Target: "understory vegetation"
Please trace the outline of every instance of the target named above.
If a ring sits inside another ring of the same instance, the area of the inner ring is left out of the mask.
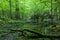
[[[60,40],[60,38],[56,38],[56,37],[60,37],[60,0],[0,0],[0,40]]]

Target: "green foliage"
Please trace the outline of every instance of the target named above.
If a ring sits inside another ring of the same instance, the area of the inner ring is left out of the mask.
[[[52,0],[52,1],[51,0],[0,0],[0,30],[4,29],[4,32],[6,30],[8,31],[9,29],[14,29],[15,31],[16,29],[20,29],[23,30],[23,29],[29,29],[29,30],[32,30],[37,32],[43,34],[43,35],[55,35],[56,36],[60,35],[59,33],[60,33],[60,0]],[[16,40],[18,39],[18,40],[21,39],[23,40],[26,39],[26,40],[43,40],[43,39],[39,38],[38,39],[28,39],[28,38],[22,37],[20,38],[20,37],[16,36],[16,34],[14,34],[14,37],[16,38]],[[27,32],[28,35],[33,35],[33,34]],[[14,26],[15,24],[18,24],[18,26]],[[9,34],[9,37],[10,35],[12,36],[11,34]],[[46,40],[49,40],[49,39],[46,39]],[[51,9],[52,9],[52,10]],[[54,25],[55,25],[55,26]],[[1,32],[1,31],[0,31]],[[0,34],[1,35],[1,34]],[[24,39],[23,38],[24,38]],[[45,40],[45,39],[44,39]]]

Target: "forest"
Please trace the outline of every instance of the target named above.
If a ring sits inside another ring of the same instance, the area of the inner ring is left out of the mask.
[[[0,0],[0,40],[60,40],[60,0]]]

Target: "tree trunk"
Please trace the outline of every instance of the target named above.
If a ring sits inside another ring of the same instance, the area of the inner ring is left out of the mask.
[[[8,18],[11,18],[12,20],[12,11],[11,0],[9,0],[10,10],[9,15],[8,13]]]
[[[16,0],[16,7],[15,18],[13,19],[20,19],[19,7],[18,3],[19,5],[19,1],[17,0]]]

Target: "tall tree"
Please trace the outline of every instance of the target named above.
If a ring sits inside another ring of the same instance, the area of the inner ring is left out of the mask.
[[[12,11],[11,0],[9,0],[10,10],[8,17],[9,15],[9,18],[13,19],[12,18]]]
[[[4,16],[5,12],[4,14],[4,9],[3,4],[4,6],[3,1],[3,0],[2,1],[2,8],[1,6],[2,10],[2,16]]]
[[[13,19],[20,19],[19,7],[18,3],[19,5],[19,0],[16,0],[16,7],[15,18]]]

